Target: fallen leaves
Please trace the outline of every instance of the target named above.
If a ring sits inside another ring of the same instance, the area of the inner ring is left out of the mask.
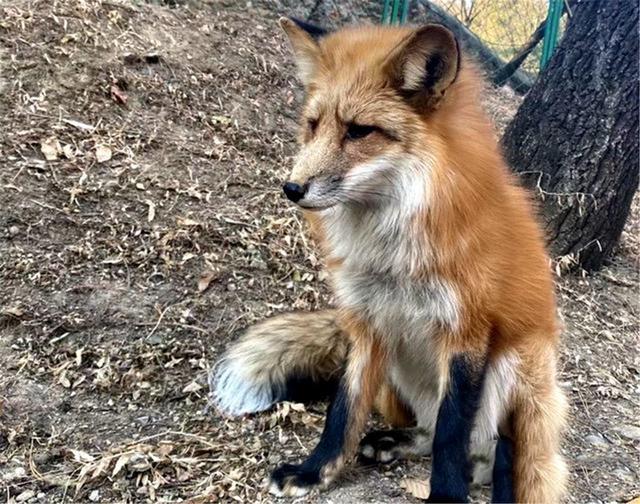
[[[201,385],[195,381],[193,381],[183,388],[182,391],[184,393],[192,393],[197,392],[203,389],[202,385]]]
[[[110,88],[110,94],[112,99],[117,103],[123,105],[127,105],[128,96],[121,88],[117,83],[113,83]]]
[[[156,214],[156,206],[155,204],[152,200],[149,199],[145,200],[146,205],[147,203],[148,209],[147,220],[150,224],[154,219]]]
[[[208,288],[212,281],[218,277],[219,273],[213,270],[205,270],[201,275],[198,281],[198,292],[204,292]]]
[[[430,491],[430,486],[428,480],[422,480],[414,478],[405,478],[400,482],[400,486],[405,489],[408,493],[417,498],[425,500],[429,497]]]
[[[102,144],[97,144],[95,148],[96,161],[99,163],[103,163],[110,160],[112,157],[112,151],[110,147],[106,145]]]
[[[193,433],[177,431],[166,431],[138,441],[114,447],[102,453],[93,454],[77,449],[67,449],[71,462],[76,466],[77,476],[70,481],[75,487],[76,497],[85,485],[100,480],[102,484],[110,481],[117,485],[116,479],[124,477],[135,481],[136,493],[148,495],[151,500],[155,500],[156,491],[163,486],[185,483],[195,476],[202,476],[213,470],[221,468],[222,459],[218,457],[225,453],[225,446],[212,443],[204,437]],[[214,456],[202,456],[213,451]]]
[[[57,138],[52,136],[42,141],[40,149],[42,153],[47,161],[53,161],[58,159],[60,154],[63,152],[61,145]]]

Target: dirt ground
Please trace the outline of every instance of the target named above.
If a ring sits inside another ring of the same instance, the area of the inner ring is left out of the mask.
[[[279,14],[262,2],[206,2],[172,7],[173,2],[98,0],[0,0],[0,482],[6,502],[243,501],[271,500],[262,485],[268,470],[281,461],[299,459],[312,448],[322,427],[322,406],[283,405],[274,412],[241,420],[225,420],[207,410],[207,368],[241,328],[274,313],[294,309],[314,310],[330,302],[317,253],[301,232],[304,227],[297,212],[281,198],[279,188],[292,158],[296,116],[301,97],[288,50],[275,22]],[[637,203],[614,262],[596,275],[559,279],[558,288],[566,328],[560,376],[572,404],[572,421],[564,448],[572,469],[570,502],[626,502],[640,493],[640,367],[638,321],[639,207]],[[305,499],[320,502],[418,502],[404,487],[429,476],[427,459],[372,468],[354,467],[328,492]],[[504,89],[487,94],[487,108],[501,129],[517,106],[517,99]]]

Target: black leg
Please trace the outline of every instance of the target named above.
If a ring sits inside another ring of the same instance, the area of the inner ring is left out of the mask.
[[[511,503],[515,502],[515,496],[513,482],[513,443],[511,439],[501,434],[498,440],[493,471],[492,503]]]
[[[325,379],[317,379],[313,377],[294,375],[288,377],[286,383],[273,391],[276,402],[286,401],[308,403],[328,400],[332,398],[336,395],[340,379],[344,372],[342,371],[334,377]]]
[[[469,490],[470,469],[469,456],[470,437],[481,395],[485,369],[484,363],[479,363],[464,356],[456,356],[451,361],[448,391],[439,409],[433,446],[430,502],[467,502]]]
[[[328,466],[339,458],[343,451],[346,431],[349,421],[349,400],[345,383],[342,379],[337,388],[336,394],[328,408],[326,423],[319,443],[308,458],[300,465],[285,464],[276,469],[271,475],[271,491],[278,495],[287,495],[291,496],[302,495],[312,487],[323,482],[323,472]]]

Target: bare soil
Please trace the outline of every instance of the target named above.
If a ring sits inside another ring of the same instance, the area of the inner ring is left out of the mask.
[[[0,478],[6,502],[247,501],[270,500],[262,484],[270,468],[281,461],[299,459],[312,448],[321,431],[323,406],[282,405],[275,412],[240,420],[227,420],[206,409],[208,368],[240,328],[279,311],[320,308],[330,303],[317,253],[305,237],[299,214],[282,200],[279,189],[293,154],[297,110],[302,100],[288,51],[268,2],[154,2],[103,0],[19,0],[0,2]],[[638,203],[613,263],[595,275],[560,278],[557,285],[566,328],[560,376],[572,404],[572,421],[564,448],[572,470],[570,502],[626,502],[640,493],[640,364],[638,335],[639,207]],[[406,502],[418,500],[401,486],[405,478],[427,479],[427,459],[372,468],[352,467],[333,489],[305,500],[328,502]],[[519,100],[506,90],[487,90],[487,108],[500,130],[516,110]]]

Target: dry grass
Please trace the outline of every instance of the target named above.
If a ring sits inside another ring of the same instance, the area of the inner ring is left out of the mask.
[[[314,309],[329,303],[317,254],[301,232],[304,227],[295,211],[282,201],[278,189],[292,155],[296,110],[301,98],[286,48],[276,27],[277,12],[236,7],[233,2],[192,3],[172,10],[161,2],[149,4],[122,0],[24,0],[0,7],[0,206],[0,433],[0,477],[7,499],[21,502],[265,500],[262,480],[277,462],[301,457],[313,446],[322,425],[322,409],[283,405],[273,413],[239,421],[226,420],[206,411],[206,377],[209,365],[239,329],[274,312],[292,309]],[[637,355],[637,272],[639,249],[637,227],[626,234],[618,257],[611,266],[593,277],[561,279],[562,310],[568,327],[562,375],[575,406],[567,453],[573,462],[574,500],[624,500],[638,492],[637,443],[629,426],[637,423],[640,366]],[[400,477],[425,478],[427,462],[353,469],[336,489],[314,499],[353,502],[367,499],[384,502],[412,499],[399,485]],[[503,89],[488,93],[488,110],[502,128],[517,106],[517,99]]]

